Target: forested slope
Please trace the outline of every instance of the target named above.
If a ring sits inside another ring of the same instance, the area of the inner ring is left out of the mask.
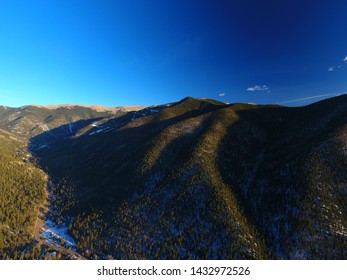
[[[20,258],[20,253],[32,240],[34,227],[37,217],[39,207],[45,202],[45,179],[42,171],[29,162],[30,156],[26,149],[25,142],[21,139],[6,132],[0,130],[0,259],[13,258]]]
[[[56,218],[65,220],[70,223],[70,232],[77,242],[78,250],[93,258],[182,258],[232,258],[339,259],[346,257],[346,165],[346,145],[347,101],[345,95],[300,108],[290,108],[272,105],[260,106],[241,104],[228,105],[216,101],[188,98],[146,115],[139,115],[117,121],[117,118],[104,122],[101,129],[95,128],[95,133],[83,132],[76,137],[57,142],[48,149],[38,151],[37,156],[53,178],[67,178],[68,186],[65,191],[63,186],[53,192],[59,193],[62,201],[68,197],[70,207],[65,208]]]

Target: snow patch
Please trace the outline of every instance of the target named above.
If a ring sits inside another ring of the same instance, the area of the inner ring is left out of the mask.
[[[73,124],[69,123],[69,129],[71,133],[73,133],[72,128]]]
[[[67,245],[72,247],[76,247],[76,243],[72,237],[68,234],[68,229],[66,225],[64,224],[61,226],[56,225],[52,220],[48,219],[47,219],[43,228],[43,230],[42,237],[48,240],[47,241],[47,242],[52,243],[56,243],[57,239],[62,239],[66,241]]]
[[[48,145],[46,144],[41,145],[40,147],[36,148],[36,150],[45,149],[43,148],[48,148]]]
[[[107,128],[102,128],[97,130],[90,133],[89,132],[89,136],[102,132],[106,132],[111,130],[110,127],[105,127]]]

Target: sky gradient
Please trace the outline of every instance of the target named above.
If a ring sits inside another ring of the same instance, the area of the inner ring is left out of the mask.
[[[107,106],[160,104],[179,100],[187,96],[199,98],[211,98],[231,103],[237,102],[276,103],[291,106],[300,106],[339,94],[347,91],[347,1],[341,0],[229,0],[162,1],[106,0],[34,0],[30,1],[2,0],[0,4],[0,104],[15,107],[30,104],[98,104]]]

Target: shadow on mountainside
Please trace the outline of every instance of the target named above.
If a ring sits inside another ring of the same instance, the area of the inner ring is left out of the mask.
[[[66,138],[74,136],[79,130],[89,125],[94,122],[101,120],[103,118],[92,118],[94,119],[81,120],[63,125],[50,130],[44,132],[33,137],[29,141],[29,148],[32,153],[40,149],[44,148],[53,143],[59,141],[63,140]]]
[[[85,120],[60,127],[31,139],[31,146],[40,148],[41,140],[49,139],[50,147],[33,150],[43,167],[47,169],[52,178],[68,178],[73,184],[78,202],[73,214],[91,217],[96,213],[103,212],[105,224],[112,224],[111,234],[125,249],[130,244],[139,251],[138,256],[154,257],[147,254],[146,244],[155,251],[160,250],[164,237],[173,242],[168,248],[176,254],[175,247],[183,237],[186,242],[180,248],[186,246],[200,258],[205,258],[207,239],[210,258],[217,238],[220,252],[214,256],[234,258],[265,258],[269,249],[272,258],[314,258],[315,254],[323,258],[329,248],[337,248],[332,256],[337,259],[345,248],[333,245],[343,241],[343,236],[336,238],[336,232],[329,228],[332,222],[341,223],[334,211],[329,221],[324,220],[326,213],[321,211],[323,205],[344,205],[343,199],[345,194],[333,190],[326,194],[326,189],[334,189],[335,170],[344,184],[344,157],[332,148],[326,149],[324,145],[347,121],[347,102],[342,102],[344,98],[299,108],[237,104],[231,105],[217,105],[188,98],[154,114],[143,115],[131,112],[117,118]],[[323,145],[322,158],[313,157],[313,152]],[[316,188],[319,179],[324,186],[320,193]],[[330,165],[331,159],[334,164],[325,168],[321,162],[326,160]],[[235,255],[230,253],[230,246],[237,248]],[[94,121],[101,124],[87,130]],[[105,234],[101,239],[108,240],[110,233]],[[248,243],[252,245],[252,251],[246,251]],[[162,251],[160,256],[173,256]],[[264,238],[266,246],[260,244]],[[327,175],[326,169],[333,175]],[[331,235],[328,240],[326,232]]]
[[[326,146],[326,141],[331,141],[342,127],[347,123],[347,102],[341,102],[347,98],[343,97],[338,100],[330,100],[326,102],[320,102],[309,106],[297,108],[275,107],[250,109],[236,111],[242,120],[228,127],[228,132],[219,148],[218,163],[223,179],[235,192],[249,220],[254,224],[265,238],[267,246],[275,256],[290,259],[299,257],[298,252],[307,250],[306,246],[311,237],[303,237],[302,231],[312,231],[313,227],[306,227],[312,222],[308,214],[313,206],[312,200],[317,193],[314,189],[313,181],[309,178],[314,171],[316,162],[312,160],[312,153],[320,146]],[[337,153],[337,148],[330,148],[324,153],[329,153],[329,162],[340,162],[335,165],[335,170],[339,165],[340,174],[345,174],[340,165],[345,162],[341,153]],[[312,258],[315,251],[311,250],[304,258]],[[335,171],[331,170],[322,174],[327,178]],[[333,182],[332,177],[326,182]],[[337,252],[335,257],[341,253]]]
[[[152,140],[159,135],[165,128],[183,121],[205,114],[222,107],[218,105],[197,106],[196,110],[181,111],[175,116],[175,108],[169,107],[170,115],[165,110],[146,116],[137,117],[132,111],[123,116],[110,119],[102,123],[102,127],[110,129],[105,133],[94,133],[100,128],[94,127],[78,137],[73,137],[76,133],[94,122],[100,121],[101,119],[82,120],[75,123],[62,126],[34,137],[30,141],[31,150],[37,157],[42,167],[46,169],[52,178],[69,178],[76,186],[83,205],[97,205],[105,207],[114,204],[118,205],[136,193],[141,193],[144,189],[144,177],[139,174],[145,155],[153,145]],[[184,145],[193,138],[189,136],[177,137],[174,143],[179,143],[187,152],[190,148]],[[174,164],[173,159],[180,161],[188,157],[189,153],[184,152],[184,156],[175,152],[174,157],[170,157],[170,164]],[[175,150],[175,145],[169,145],[165,149],[164,156],[171,152],[165,151]],[[49,148],[39,148],[47,143],[49,143]],[[198,137],[192,140],[197,141]],[[155,172],[153,169],[150,173]],[[73,129],[70,131],[71,125]]]

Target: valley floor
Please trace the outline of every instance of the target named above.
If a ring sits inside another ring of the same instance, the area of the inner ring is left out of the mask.
[[[33,242],[24,250],[26,250],[35,245],[40,247],[44,246],[48,247],[46,249],[50,250],[50,256],[57,256],[59,253],[65,255],[69,259],[85,260],[86,258],[76,252],[76,245],[74,241],[67,233],[67,228],[63,226],[58,226],[51,220],[47,217],[49,213],[50,209],[51,194],[48,189],[49,182],[49,178],[46,174],[45,178],[47,183],[46,194],[46,200],[44,204],[40,207],[34,229],[33,234]]]

